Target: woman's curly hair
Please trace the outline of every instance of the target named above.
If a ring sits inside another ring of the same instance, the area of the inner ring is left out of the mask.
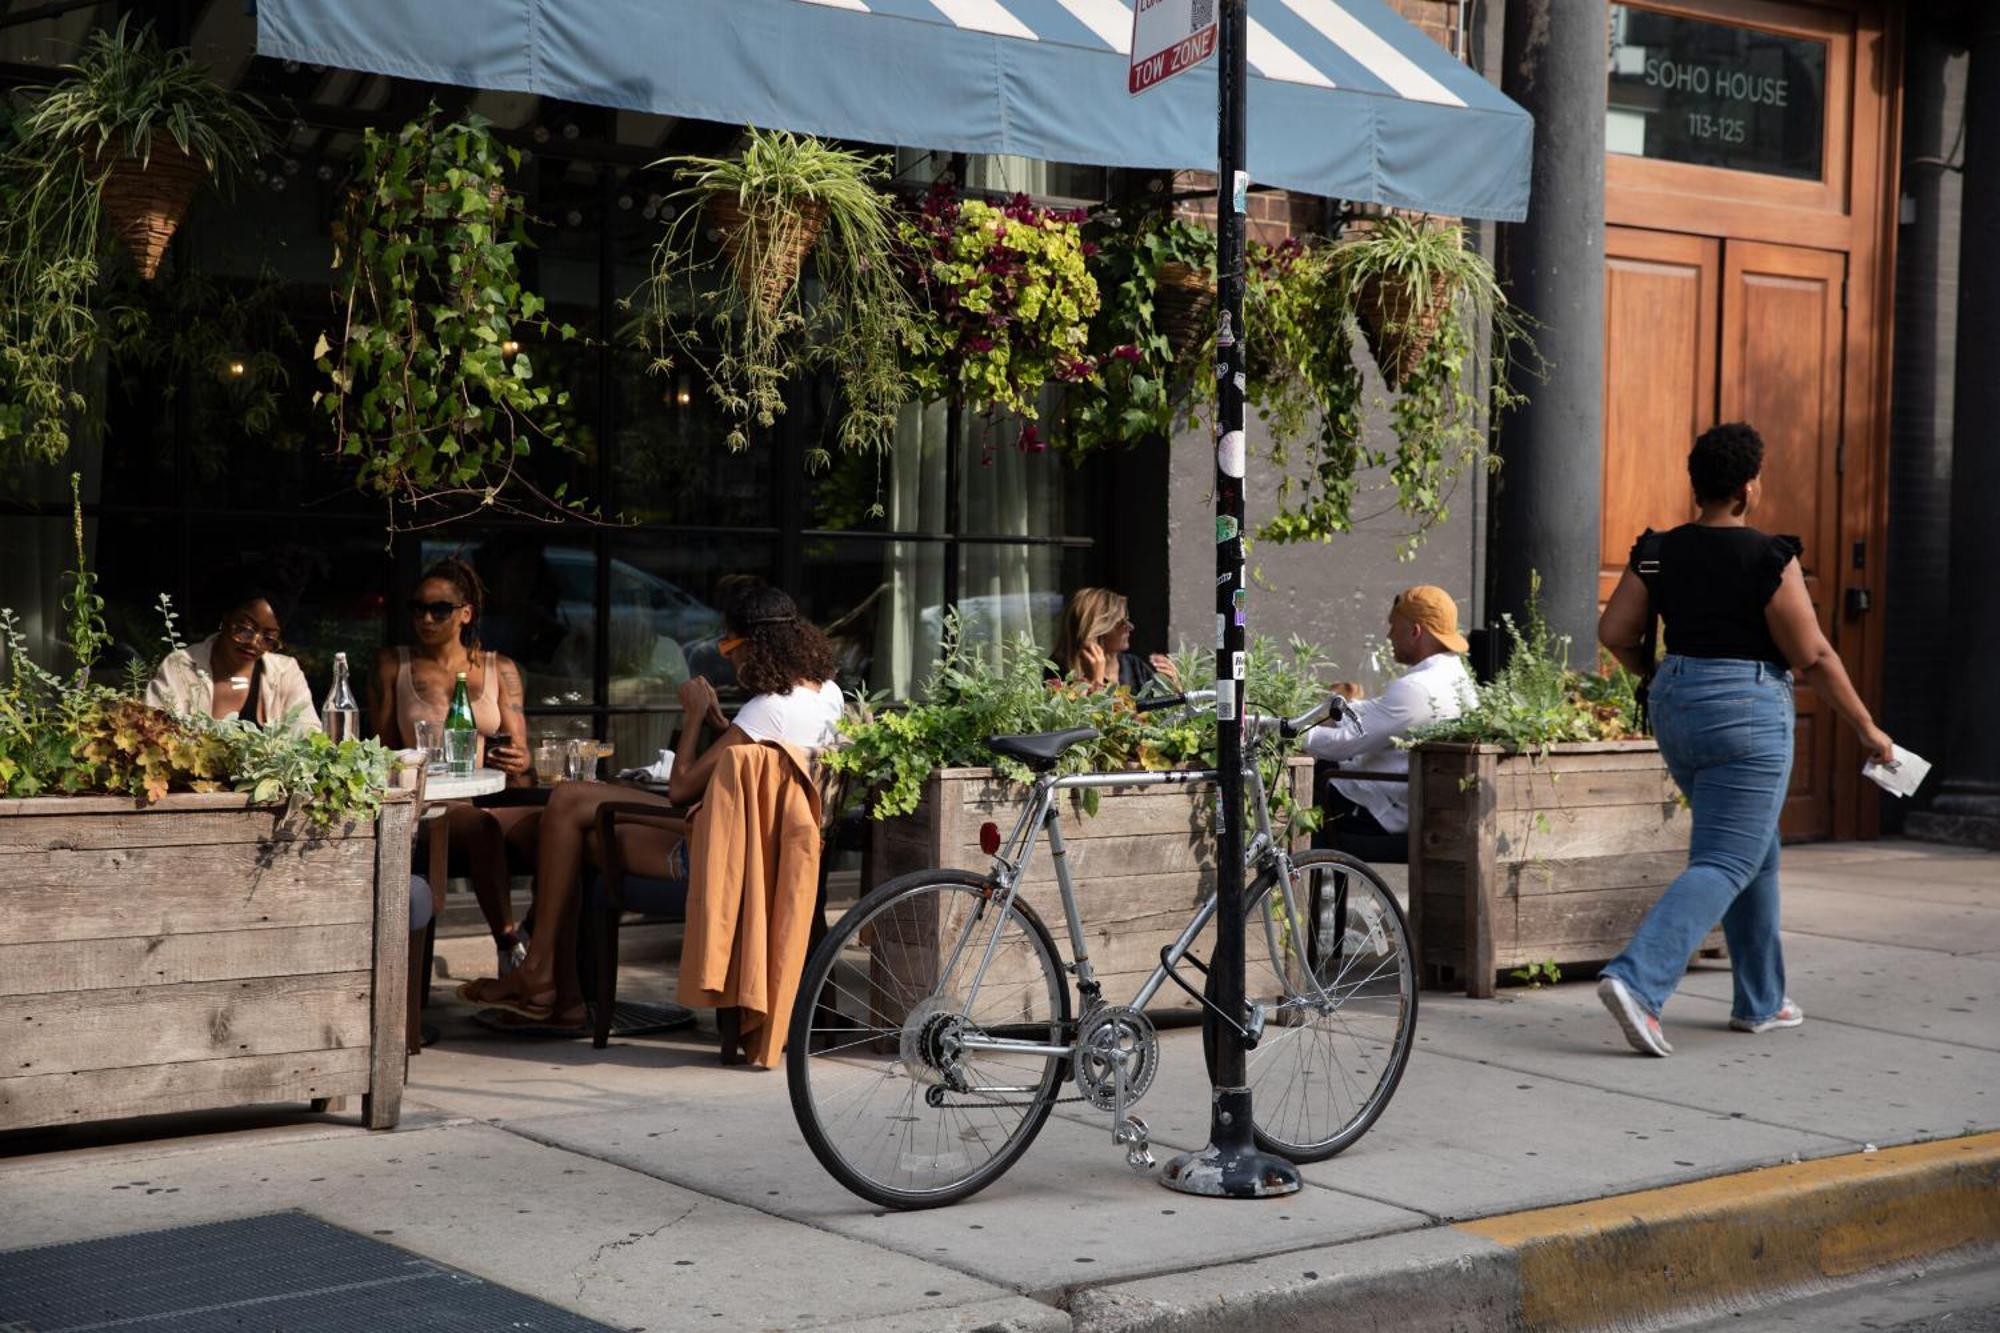
[[[743,640],[743,647],[732,656],[739,682],[754,694],[786,694],[799,684],[814,687],[835,676],[836,652],[821,631],[801,617],[793,600],[780,589],[763,586],[744,589],[724,610],[727,633]]]
[[[1697,500],[1707,504],[1729,500],[1761,473],[1765,446],[1758,432],[1746,422],[1719,424],[1700,435],[1688,457],[1688,471]]]

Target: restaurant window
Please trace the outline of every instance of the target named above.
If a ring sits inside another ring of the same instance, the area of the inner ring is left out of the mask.
[[[1611,5],[1606,149],[1612,153],[1808,180],[1823,178],[1825,107],[1828,48],[1824,41],[1733,24],[1656,12],[1631,4]]]

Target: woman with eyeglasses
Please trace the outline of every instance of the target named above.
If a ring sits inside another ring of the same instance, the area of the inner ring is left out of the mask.
[[[533,786],[522,675],[511,658],[481,648],[479,626],[485,591],[474,569],[463,560],[448,557],[426,569],[408,604],[413,644],[382,651],[371,680],[369,708],[374,733],[391,750],[414,746],[417,721],[429,721],[441,731],[459,674],[465,674],[478,736],[477,763],[506,772],[511,786]],[[446,815],[449,846],[465,849],[468,877],[494,939],[501,967],[509,970],[522,951],[511,912],[510,875],[506,853],[508,839],[531,840],[537,810],[530,807],[479,808],[464,802],[451,802]]]
[[[217,719],[243,717],[262,726],[281,725],[305,732],[322,730],[309,685],[297,661],[277,651],[283,645],[279,598],[257,586],[246,584],[227,593],[216,632],[200,642],[169,654],[161,663],[145,694],[148,705],[183,715],[204,715]]]
[[[1161,653],[1146,657],[1130,650],[1134,623],[1130,618],[1127,598],[1105,588],[1081,588],[1070,596],[1062,612],[1054,655],[1055,665],[1062,678],[1095,689],[1119,687],[1138,692],[1160,677],[1169,685],[1178,685],[1177,673],[1170,658]]]
[[[578,887],[600,806],[608,801],[659,805],[663,811],[699,804],[723,753],[733,746],[777,740],[811,752],[834,742],[845,702],[835,676],[835,653],[825,635],[802,616],[788,594],[763,584],[742,590],[726,607],[724,633],[716,649],[730,664],[739,682],[754,693],[732,720],[723,714],[712,682],[698,675],[678,687],[683,722],[666,798],[634,788],[595,782],[565,782],[554,789],[539,827],[536,882],[536,930],[524,961],[509,976],[465,982],[458,995],[477,1005],[502,1009],[538,1025],[580,1029],[587,1020],[575,964]],[[620,833],[620,849],[630,873],[653,878],[686,879],[686,848],[678,835],[635,826]],[[705,730],[717,737],[702,748]]]

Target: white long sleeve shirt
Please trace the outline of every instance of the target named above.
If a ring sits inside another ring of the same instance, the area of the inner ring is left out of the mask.
[[[1374,772],[1408,773],[1408,752],[1394,745],[1395,739],[1422,725],[1459,716],[1474,697],[1474,684],[1459,655],[1442,651],[1413,666],[1386,687],[1380,696],[1352,703],[1340,723],[1312,728],[1304,739],[1304,749],[1316,759]],[[1408,783],[1334,780],[1334,789],[1373,815],[1387,832],[1402,832],[1408,829]]]

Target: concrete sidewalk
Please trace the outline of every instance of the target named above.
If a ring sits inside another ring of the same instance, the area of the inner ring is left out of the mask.
[[[1891,842],[1788,848],[1784,884],[1790,990],[1810,1015],[1803,1029],[1751,1036],[1727,1030],[1728,972],[1698,969],[1666,1014],[1673,1059],[1633,1056],[1585,982],[1480,1001],[1426,992],[1412,1062],[1392,1105],[1368,1136],[1343,1156],[1306,1168],[1303,1194],[1262,1204],[1190,1200],[1128,1171],[1102,1117],[1063,1105],[1025,1158],[998,1184],[956,1208],[885,1214],[837,1187],[798,1140],[782,1074],[719,1068],[706,1038],[639,1039],[596,1053],[585,1043],[504,1040],[446,1008],[446,1041],[414,1060],[403,1128],[377,1136],[333,1116],[178,1116],[167,1139],[100,1130],[1,1140],[0,1249],[59,1242],[295,1207],[625,1328],[1113,1329],[1579,1326],[1609,1318],[1641,1323],[1667,1306],[1603,1304],[1603,1273],[1667,1272],[1659,1300],[1687,1305],[1722,1244],[1818,1248],[1711,1275],[1711,1294],[1757,1297],[1759,1272],[1790,1289],[2000,1240],[2000,1138],[2000,1099],[2000,857]],[[1142,1106],[1161,1157],[1206,1141],[1207,1108],[1197,1032],[1166,1033],[1162,1073]],[[666,986],[664,972],[628,968],[627,994]]]

